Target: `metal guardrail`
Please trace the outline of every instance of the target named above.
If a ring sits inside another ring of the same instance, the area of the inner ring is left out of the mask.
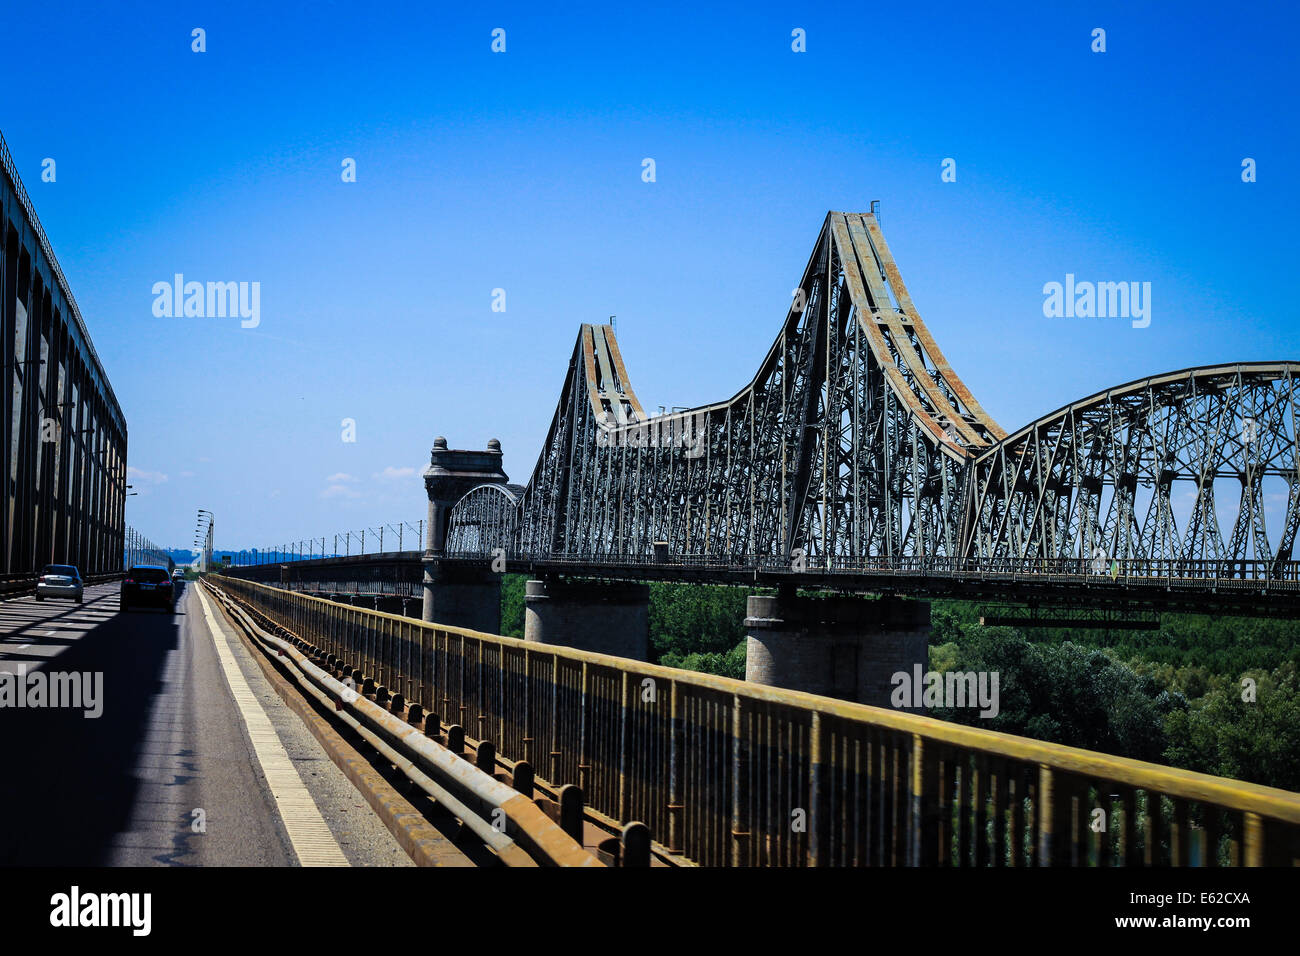
[[[394,693],[495,746],[499,754],[528,762],[551,784],[576,783],[592,808],[616,821],[644,821],[660,850],[684,861],[710,866],[927,865],[1288,865],[1300,863],[1300,794],[883,709],[596,654],[446,627],[341,604],[224,576],[220,584],[262,615]],[[1097,810],[1104,810],[1105,832],[1092,830]]]
[[[1225,560],[1161,561],[1146,559],[1120,559],[1105,562],[1105,569],[1098,572],[1092,559],[1066,558],[986,558],[929,556],[925,557],[801,559],[800,568],[810,573],[981,578],[985,580],[1017,580],[1130,586],[1252,588],[1267,587],[1300,591],[1300,561]],[[448,551],[439,556],[444,560],[489,561],[500,556],[510,565],[533,562],[559,566],[670,567],[745,573],[755,571],[798,574],[790,557],[767,554],[738,555],[686,554],[669,553],[661,558],[651,553],[564,553],[504,551],[501,555],[480,551]],[[423,553],[417,550],[322,558],[291,558],[273,563],[283,566],[311,564],[315,567],[371,561],[421,560]]]
[[[324,705],[334,707],[336,717],[345,722],[439,804],[452,813],[491,848],[505,865],[599,866],[598,860],[541,811],[531,798],[451,752],[311,662],[294,645],[263,631],[224,591],[205,579],[203,584],[226,608],[239,625],[270,654],[279,658],[303,690]]]
[[[992,558],[935,556],[894,558],[866,557],[804,558],[797,562],[788,557],[766,554],[720,556],[707,554],[667,554],[660,558],[648,553],[598,553],[576,554],[524,553],[507,551],[503,556],[508,563],[537,562],[552,564],[675,567],[736,572],[816,573],[903,576],[962,577],[990,580],[1031,580],[1076,583],[1175,586],[1185,583],[1199,586],[1234,587],[1278,586],[1300,591],[1300,561],[1157,561],[1146,559],[1124,559],[1106,563],[1105,571],[1096,571],[1091,560],[1072,558]],[[490,561],[495,555],[484,552],[447,552],[443,558]]]

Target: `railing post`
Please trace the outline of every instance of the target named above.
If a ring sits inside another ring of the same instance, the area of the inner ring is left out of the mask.
[[[589,674],[587,661],[583,661],[581,672],[581,686],[579,716],[579,736],[578,759],[579,786],[584,795],[588,793],[590,784],[589,776],[590,766],[588,759],[588,739],[590,734],[588,706],[589,700]]]
[[[533,746],[531,710],[532,689],[531,670],[531,655],[528,649],[524,647],[522,705],[523,710],[522,721],[522,760],[530,764],[535,759],[532,752]]]
[[[621,834],[622,862],[622,867],[649,867],[651,862],[651,845],[649,829],[643,822],[629,822],[623,829]]]
[[[549,779],[553,782],[558,781],[559,769],[559,763],[561,755],[558,748],[559,724],[558,702],[560,678],[559,674],[560,662],[558,655],[551,653],[551,660],[551,702],[550,737],[548,754],[549,758]]]
[[[831,850],[829,844],[829,820],[825,812],[826,778],[829,768],[826,758],[826,737],[821,712],[813,711],[811,718],[811,725],[809,751],[810,762],[808,784],[809,788],[808,829],[809,838],[808,849],[808,865],[814,867],[831,865]]]
[[[619,776],[617,802],[617,820],[622,821],[627,820],[628,791],[630,783],[628,768],[629,730],[629,711],[630,707],[629,692],[629,673],[624,669],[621,678],[618,774]]]
[[[504,646],[496,644],[496,652],[498,683],[497,714],[497,729],[496,740],[499,746],[506,747],[506,713],[507,709],[506,650]]]
[[[1037,841],[1038,847],[1038,864],[1041,868],[1060,863],[1054,857],[1053,825],[1054,817],[1054,803],[1056,796],[1053,791],[1053,773],[1050,767],[1040,763],[1036,805],[1036,817],[1038,825]],[[961,848],[961,852],[965,853],[965,848]]]
[[[735,867],[748,866],[750,861],[751,830],[750,826],[747,783],[749,772],[749,756],[748,739],[745,734],[745,721],[747,717],[741,695],[732,695],[731,765],[732,802],[731,813],[731,865]]]
[[[1244,865],[1248,867],[1261,867],[1265,865],[1265,846],[1263,821],[1259,814],[1251,812],[1244,812],[1243,819]]]
[[[534,792],[534,774],[531,764],[524,759],[515,764],[512,774],[511,786],[518,792],[531,799]]]
[[[672,680],[670,686],[669,761],[668,812],[668,850],[676,855],[683,852],[683,801],[681,779],[684,765],[683,761],[684,723],[681,713],[680,689],[677,680]]]
[[[913,866],[934,866],[938,864],[938,792],[939,762],[937,756],[937,745],[926,742],[919,734],[913,734],[912,772],[911,792]]]
[[[1173,802],[1173,817],[1170,830],[1171,867],[1186,867],[1190,865],[1189,859],[1190,853],[1189,836],[1190,828],[1187,801],[1175,798]]]
[[[461,634],[459,642],[460,675],[458,695],[459,699],[457,722],[463,727],[467,713],[467,706],[465,702],[466,692],[466,644],[465,635]]]
[[[463,727],[458,724],[454,724],[447,728],[446,737],[446,748],[459,757],[464,755],[465,735]]]
[[[580,845],[584,845],[584,791],[578,786],[569,784],[560,788],[557,795],[560,808],[560,823],[561,829],[576,840]]]
[[[495,778],[496,765],[495,746],[489,741],[484,740],[479,742],[476,752],[475,762],[477,769]]]

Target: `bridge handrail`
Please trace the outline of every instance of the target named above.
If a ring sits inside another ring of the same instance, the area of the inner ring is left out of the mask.
[[[828,826],[835,800],[815,780],[853,777],[866,754],[879,756],[871,786],[888,780],[900,799],[912,798],[889,834],[897,862],[943,860],[944,816],[971,811],[971,803],[951,789],[955,773],[998,806],[988,787],[1002,787],[1002,815],[1026,824],[1023,840],[1002,849],[1014,855],[1029,846],[1033,862],[1088,859],[1087,802],[1108,804],[1116,789],[1125,800],[1123,850],[1135,853],[1138,813],[1161,837],[1145,850],[1161,862],[1162,799],[1171,801],[1170,861],[1188,862],[1189,810],[1203,814],[1217,860],[1219,835],[1236,834],[1229,859],[1244,846],[1245,863],[1300,856],[1300,794],[901,712],[610,656],[435,624],[341,604],[240,579],[223,578],[223,585],[308,642],[343,659],[427,709],[471,728],[482,726],[503,755],[526,760],[530,748],[549,756],[551,778],[553,783],[579,782],[592,805],[620,822],[632,812],[648,824],[666,850],[706,864],[759,861],[751,838],[756,820],[736,800],[762,801],[750,779],[756,762],[783,777],[773,785],[800,792],[793,809],[808,808],[810,829]],[[794,839],[763,805],[767,841],[795,864],[854,855],[849,836],[827,833],[805,841]],[[547,695],[553,714],[546,716],[532,697]],[[626,732],[638,736],[637,749],[620,744]],[[436,680],[459,664],[460,680]],[[1017,798],[1036,819],[1015,816]],[[658,704],[665,682],[669,715]]]
[[[879,575],[889,576],[978,577],[984,580],[1015,580],[1081,583],[1103,587],[1115,585],[1164,588],[1209,586],[1228,589],[1274,588],[1285,591],[1300,590],[1300,561],[1116,559],[1104,572],[1098,572],[1089,558],[982,558],[937,556],[889,558],[836,558],[807,560],[806,570],[813,573]],[[503,556],[508,565],[531,562],[559,565],[682,568],[722,571],[758,571],[800,573],[792,569],[790,558],[769,554],[729,555],[699,554],[672,554],[660,560],[650,553],[539,553],[506,551]],[[362,564],[378,561],[420,560],[422,551],[401,551],[278,561],[271,564],[283,566],[320,566]],[[500,556],[489,551],[449,551],[439,556],[445,560],[489,561]],[[257,564],[237,567],[247,573],[256,572]]]

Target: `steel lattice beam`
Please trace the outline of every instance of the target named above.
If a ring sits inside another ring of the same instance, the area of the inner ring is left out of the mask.
[[[726,401],[667,415],[647,416],[632,388],[611,327],[583,324],[538,462],[522,494],[477,488],[452,509],[448,556],[483,557],[501,546],[514,558],[632,566],[671,559],[686,564],[865,572],[906,566],[997,572],[1115,574],[1200,578],[1297,577],[1291,557],[1300,520],[1294,364],[1282,362],[1192,369],[1145,379],[1080,400],[1009,435],[987,414],[952,369],[916,310],[873,214],[829,213],[777,337],[751,382]],[[1281,526],[1270,539],[1264,513],[1269,500],[1286,508]]]

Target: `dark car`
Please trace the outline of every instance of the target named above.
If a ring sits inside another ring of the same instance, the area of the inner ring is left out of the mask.
[[[174,588],[167,568],[160,566],[134,566],[127,571],[121,585],[120,598],[120,611],[126,611],[133,607],[160,607],[166,610],[174,610],[175,599]]]

